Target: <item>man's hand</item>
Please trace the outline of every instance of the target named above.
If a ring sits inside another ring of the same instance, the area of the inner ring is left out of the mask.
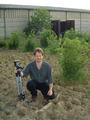
[[[16,66],[15,69],[14,73],[16,74],[17,72]]]
[[[19,70],[22,77],[23,77],[23,72],[19,69],[18,71],[16,68],[15,66],[15,75]]]
[[[49,86],[49,90],[47,94],[47,95],[51,96],[53,93],[52,88],[53,90],[53,83],[50,83]]]
[[[18,71],[22,72],[21,71],[20,69],[16,69],[16,68],[15,66],[15,71],[13,72],[17,73]]]
[[[49,89],[48,93],[46,94],[49,96],[51,96],[53,94],[52,89]]]

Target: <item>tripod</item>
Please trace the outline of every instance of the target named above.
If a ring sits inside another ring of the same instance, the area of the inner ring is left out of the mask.
[[[18,97],[20,101],[22,100],[25,101],[29,106],[30,102],[25,98],[25,95],[23,91],[22,83],[21,76],[21,69],[25,68],[19,65],[19,60],[15,60],[14,63],[15,68],[16,67],[17,72],[16,73],[16,77],[18,89]]]
[[[23,91],[22,83],[20,71],[17,71],[16,76],[17,83],[18,89],[18,96],[19,100],[24,100],[25,99],[25,95]]]

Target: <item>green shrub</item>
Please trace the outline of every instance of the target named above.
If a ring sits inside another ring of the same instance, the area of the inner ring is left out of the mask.
[[[72,40],[76,38],[77,36],[81,42],[86,42],[90,43],[90,34],[82,33],[78,31],[73,30],[73,29],[66,31],[64,37],[64,38],[68,38]]]
[[[52,34],[47,38],[48,42],[48,49],[50,54],[56,54],[58,49],[60,46],[60,40],[58,40],[56,35],[54,34]]]
[[[63,45],[62,56],[61,62],[62,66],[63,72],[64,77],[68,80],[83,80],[83,76],[84,76],[83,70],[86,64],[86,61],[87,59],[85,54],[82,53],[84,53],[88,50],[87,45],[86,43],[82,45],[80,41],[81,40],[78,40],[77,38],[73,40],[67,39],[66,38]]]
[[[0,48],[5,48],[7,45],[5,40],[0,40]]]
[[[71,29],[69,30],[67,30],[64,35],[64,38],[67,38],[72,39],[76,38],[75,30]]]
[[[34,15],[31,16],[31,20],[27,25],[24,30],[25,34],[28,36],[31,32],[31,31],[35,32],[36,35],[37,33],[42,31],[44,29],[51,29],[51,17],[47,9],[43,9],[39,8],[35,10]]]
[[[49,38],[51,34],[51,30],[44,29],[40,34],[39,39],[40,37],[40,43],[41,47],[45,47],[44,48],[48,47],[48,38]]]
[[[45,48],[45,51],[51,54],[55,54],[59,51],[57,50],[60,50],[60,47],[62,43],[61,41],[63,40],[60,38],[58,40],[56,33],[54,31],[50,30],[48,30],[44,29],[40,34],[39,39],[40,37],[40,43],[41,47]]]
[[[89,43],[90,45],[90,34],[89,34],[85,36],[85,41]]]
[[[33,33],[29,35],[25,41],[24,46],[24,51],[28,52],[29,50],[31,52],[35,49],[36,45],[35,37],[34,33]]]
[[[20,32],[16,31],[11,33],[12,37],[9,39],[8,44],[8,48],[11,49],[17,49],[19,47],[19,43],[20,39],[19,33]]]
[[[61,54],[61,52],[64,40],[61,35],[58,39],[57,36],[53,31],[52,34],[49,36],[47,40],[48,40],[48,46],[47,50],[48,48],[47,52],[48,50],[50,54],[58,54],[56,55]]]

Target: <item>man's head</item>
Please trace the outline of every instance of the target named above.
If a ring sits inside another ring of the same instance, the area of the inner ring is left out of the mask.
[[[33,51],[35,52],[33,53],[35,57],[36,62],[42,62],[44,53],[42,49],[41,48],[37,48]]]

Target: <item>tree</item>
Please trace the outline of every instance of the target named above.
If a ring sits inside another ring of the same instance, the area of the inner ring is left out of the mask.
[[[37,33],[42,31],[44,29],[51,29],[51,17],[47,9],[43,9],[37,8],[39,9],[36,9],[33,16],[31,16],[31,22],[30,20],[28,24],[26,28],[25,26],[24,32],[25,32],[27,36],[31,33],[31,31],[35,32],[37,35]]]
[[[68,79],[66,80],[78,80],[76,81],[80,80],[83,81],[83,79],[85,71],[83,71],[85,66],[87,62],[87,55],[85,54],[88,50],[88,44],[86,43],[82,44],[82,42],[77,38],[76,38],[72,40],[71,40],[67,38],[66,38],[63,45],[62,54],[62,61],[61,61],[63,72],[64,77]]]

